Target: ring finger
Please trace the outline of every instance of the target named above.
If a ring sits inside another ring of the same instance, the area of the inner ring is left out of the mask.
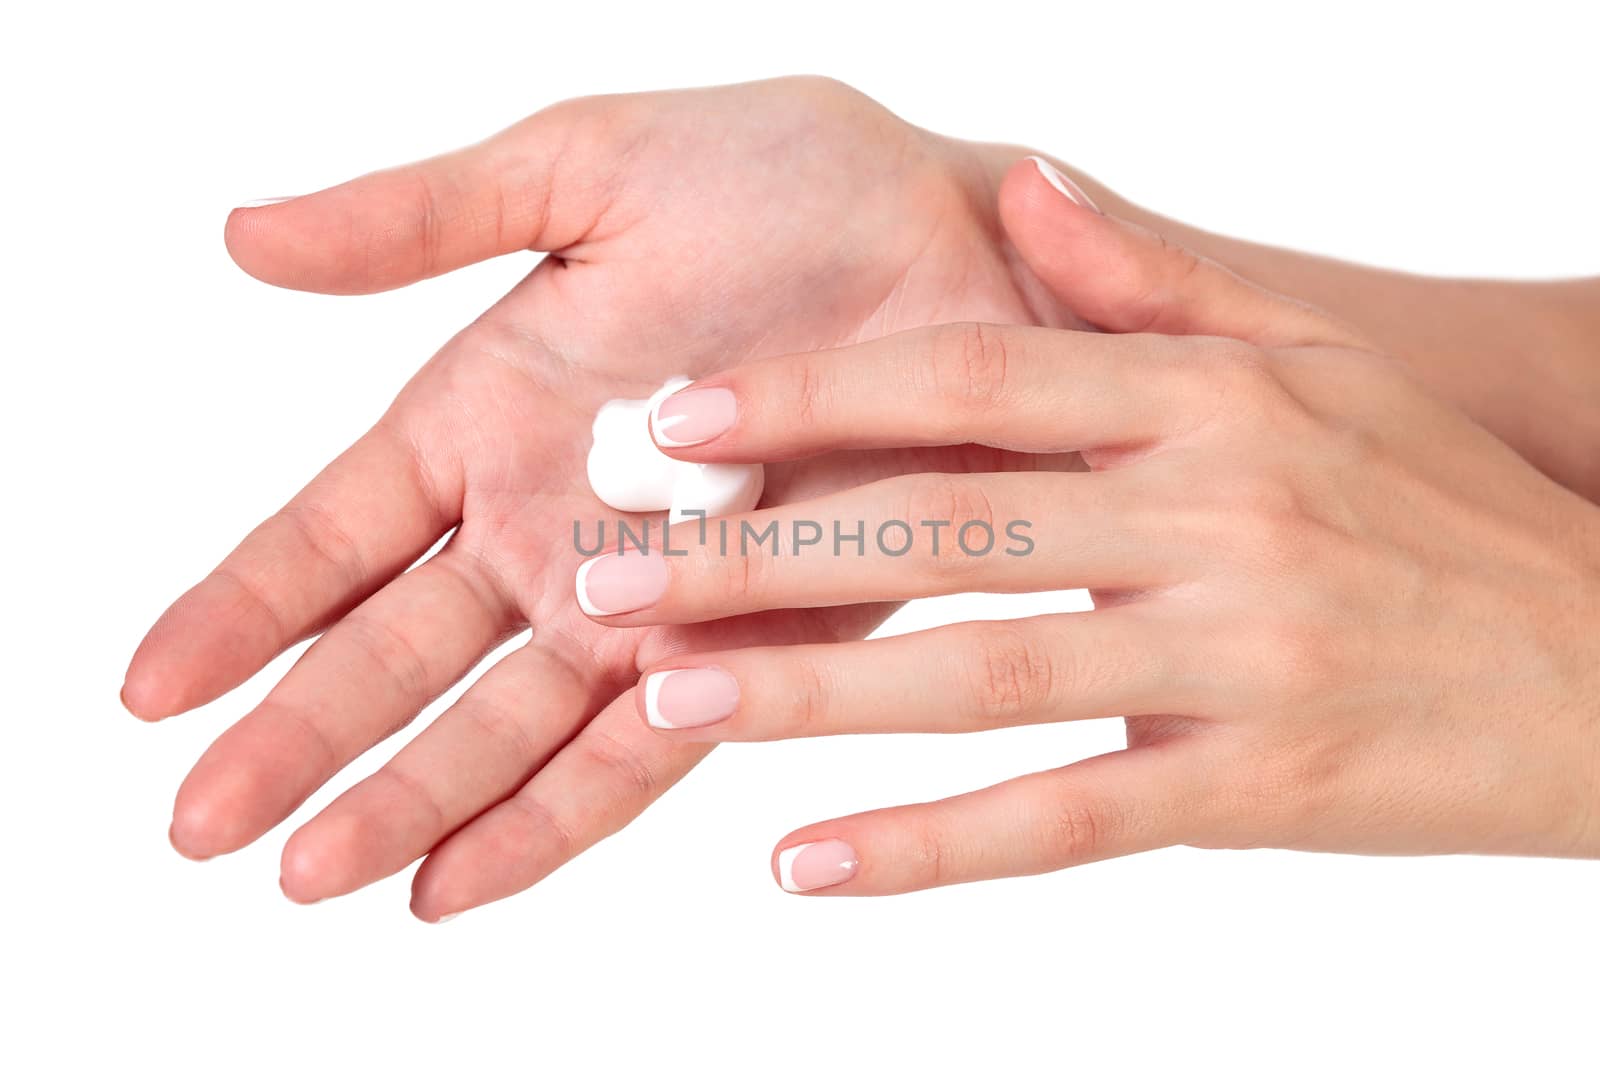
[[[635,706],[649,726],[697,741],[759,740],[846,733],[893,732],[964,732],[1043,722],[1195,710],[1206,705],[1205,674],[1187,651],[1197,646],[1174,631],[1176,626],[1129,607],[1003,622],[963,623],[896,637],[840,644],[749,648],[674,658],[653,666],[635,689]]]

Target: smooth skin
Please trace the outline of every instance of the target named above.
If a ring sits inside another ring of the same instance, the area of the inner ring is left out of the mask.
[[[644,396],[673,372],[704,375],[764,356],[850,343],[921,325],[964,320],[1073,327],[1080,324],[1027,267],[1011,237],[1051,191],[1043,181],[996,190],[1023,149],[952,141],[909,126],[858,93],[829,80],[801,78],[714,89],[566,101],[468,149],[228,217],[227,247],[244,270],[273,285],[346,295],[395,288],[493,256],[534,249],[550,253],[516,289],[458,335],[418,373],[378,424],[160,618],[130,663],[122,700],[140,718],[156,721],[212,702],[301,640],[317,638],[266,699],[216,740],[179,789],[169,836],[181,854],[203,859],[243,847],[286,818],[352,758],[409,722],[500,642],[533,634],[371,778],[359,783],[293,834],[283,854],[282,888],[302,902],[352,891],[427,855],[415,877],[411,910],[428,921],[520,891],[630,820],[705,754],[707,747],[666,741],[640,726],[625,694],[645,664],[676,651],[861,637],[888,613],[888,605],[780,612],[757,619],[622,631],[592,625],[571,603],[570,520],[605,515],[583,484],[582,459],[592,411],[610,396]],[[849,453],[777,466],[770,472],[768,502],[801,501],[892,474],[1005,470],[1079,461],[964,446]],[[1304,297],[1388,286],[1394,277],[1184,231],[1217,242]],[[1582,324],[1552,288],[1504,287],[1505,319]],[[1566,362],[1562,376],[1518,375],[1520,386],[1562,405],[1589,387]],[[1415,344],[1425,354],[1464,351],[1442,311]],[[1492,409],[1493,391],[1470,413],[1506,425],[1512,445],[1537,452],[1541,442]],[[1140,212],[1079,174],[1097,200],[1132,218]],[[444,551],[407,571],[438,536],[454,531]],[[1587,470],[1568,456],[1554,473]]]
[[[606,398],[647,395],[672,374],[703,375],[756,357],[846,343],[921,324],[962,319],[1071,325],[1073,321],[1000,239],[994,188],[1017,152],[950,141],[913,128],[857,92],[825,79],[799,78],[719,89],[575,100],[551,108],[477,146],[281,203],[234,211],[226,227],[228,250],[247,272],[273,284],[333,294],[382,291],[519,249],[551,252],[520,285],[455,338],[415,376],[377,425],[163,614],[133,656],[122,697],[135,715],[154,722],[217,699],[302,639],[318,637],[264,701],[218,737],[178,789],[169,838],[182,855],[204,859],[244,847],[284,819],[353,758],[412,720],[495,646],[529,629],[533,633],[379,770],[299,827],[283,849],[282,890],[302,903],[347,893],[427,857],[415,875],[411,910],[430,922],[521,890],[632,819],[709,750],[667,741],[640,726],[625,695],[646,662],[686,649],[861,637],[889,613],[886,605],[783,613],[735,623],[620,631],[594,626],[571,603],[573,520],[618,517],[594,500],[583,475],[590,419]],[[766,499],[796,502],[895,473],[1031,468],[1067,460],[964,446],[859,453],[774,468]],[[444,550],[407,571],[433,542],[454,529]]]
[[[1342,320],[1260,288],[1144,229],[1058,197],[1033,238],[1056,255],[1038,268],[1060,298],[1106,334],[965,323],[920,329],[840,349],[775,358],[709,377],[686,390],[726,389],[735,397],[733,424],[704,443],[667,451],[695,462],[784,460],[842,450],[966,443],[1034,453],[1079,452],[1090,470],[898,476],[818,500],[729,518],[729,524],[849,519],[947,522],[944,551],[934,555],[926,537],[911,552],[797,550],[793,536],[776,554],[698,549],[661,561],[669,577],[655,604],[600,620],[610,626],[678,624],[734,614],[970,591],[1094,589],[1095,612],[956,625],[884,640],[672,656],[653,666],[635,692],[636,711],[648,723],[650,680],[656,673],[707,668],[734,679],[719,722],[657,731],[698,743],[885,731],[963,731],[1108,716],[1127,716],[1128,748],[945,800],[848,816],[796,830],[777,845],[775,859],[806,843],[827,842],[831,896],[898,893],[965,881],[1036,873],[1175,844],[1383,853],[1496,853],[1600,857],[1600,510],[1547,478],[1484,429],[1437,399]],[[1013,519],[1030,520],[1033,553],[969,555],[951,547],[951,532],[972,521],[1000,531]],[[1167,335],[1126,331],[1157,321]],[[1007,182],[1034,182],[1023,164]]]

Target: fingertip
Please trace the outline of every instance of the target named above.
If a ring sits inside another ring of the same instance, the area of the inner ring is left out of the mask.
[[[459,917],[464,912],[458,911],[441,913],[436,910],[424,906],[414,899],[410,905],[410,910],[414,917],[424,923],[431,925],[441,925],[449,922]]]
[[[168,837],[171,847],[183,858],[198,862],[208,861],[225,850],[210,848],[210,842],[215,836],[207,813],[192,804],[181,804],[176,806],[169,826]]]
[[[998,209],[1007,233],[1028,258],[1053,263],[1062,244],[1071,242],[1091,233],[1106,216],[1080,187],[1052,164],[1038,156],[1029,156],[1015,163],[1003,178],[998,195]]]
[[[842,837],[831,837],[812,831],[800,831],[788,836],[774,851],[771,861],[772,873],[781,888],[792,894],[806,894],[845,887],[857,877],[862,863],[854,845]]]
[[[440,880],[435,871],[437,864],[431,854],[423,862],[413,879],[409,908],[412,915],[420,921],[432,925],[446,922],[473,906],[458,896],[450,897],[439,884]]]
[[[229,583],[207,579],[179,598],[159,618],[138,646],[129,664],[120,696],[125,707],[140,720],[154,722],[186,712],[220,697],[253,673],[273,653],[272,636],[253,625],[260,612]]]
[[[169,686],[165,685],[158,675],[144,668],[143,664],[136,658],[129,668],[119,694],[119,701],[126,710],[136,718],[147,723],[158,722],[177,714],[184,710],[173,697]]]
[[[420,869],[414,879],[409,906],[410,913],[419,921],[432,925],[436,925],[448,922],[477,904],[458,901],[452,904],[441,894],[430,889],[431,879],[425,878],[424,873],[427,863],[425,859],[424,869]]]
[[[224,226],[224,245],[235,264],[252,278],[281,288],[344,295],[372,292],[402,284],[372,277],[371,264],[354,255],[350,236],[354,225],[349,217],[340,223],[321,194],[243,205],[230,211]]]
[[[307,830],[311,823],[294,832],[286,843],[280,858],[280,873],[279,884],[284,896],[295,903],[308,904],[324,899],[332,894],[326,890],[327,850],[319,847],[314,832],[308,835]]]
[[[175,850],[190,859],[210,858],[238,850],[253,841],[268,827],[289,813],[285,810],[263,826],[260,805],[264,785],[272,771],[230,759],[218,748],[226,743],[230,735],[225,733],[200,760],[179,788],[174,804],[169,837]]]

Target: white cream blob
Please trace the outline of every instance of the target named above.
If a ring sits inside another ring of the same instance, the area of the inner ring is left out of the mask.
[[[594,492],[606,505],[624,512],[670,511],[669,522],[698,517],[685,513],[702,511],[710,518],[753,509],[764,487],[764,467],[759,464],[701,464],[676,460],[659,451],[648,429],[659,403],[691,382],[687,377],[672,378],[646,400],[613,399],[599,409],[592,426],[593,442],[587,458],[587,477]]]

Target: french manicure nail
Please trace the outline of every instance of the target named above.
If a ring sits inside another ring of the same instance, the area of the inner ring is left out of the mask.
[[[738,682],[725,671],[714,668],[685,668],[660,671],[649,675],[645,682],[644,699],[646,719],[651,726],[664,729],[680,729],[706,726],[728,719],[737,708],[739,696]]]
[[[1098,207],[1086,193],[1070,178],[1052,164],[1038,156],[1028,156],[1041,175],[1057,191],[1079,205],[1097,213],[1102,213]]]
[[[855,850],[847,843],[836,838],[793,846],[784,850],[778,856],[779,881],[783,889],[792,893],[805,892],[841,884],[853,877],[859,865]]]
[[[686,388],[665,398],[651,414],[651,431],[658,444],[673,447],[701,444],[722,434],[734,424],[737,414],[737,402],[731,390],[719,386],[698,389]]]
[[[575,584],[578,602],[586,615],[604,616],[634,611],[655,604],[667,590],[668,570],[665,560],[657,554],[631,552],[622,554],[606,554],[587,561],[577,569]]]
[[[293,196],[268,198],[249,201],[238,205],[236,209],[249,209],[269,206],[289,201],[297,198]]]

